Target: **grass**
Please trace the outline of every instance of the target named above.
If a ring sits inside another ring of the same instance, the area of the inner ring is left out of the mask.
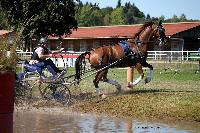
[[[114,86],[111,86],[105,83],[100,83],[101,88],[103,88],[105,93],[109,95],[106,99],[100,99],[96,98],[77,104],[73,105],[71,108],[76,111],[108,114],[116,116],[144,118],[155,118],[160,119],[171,118],[187,120],[191,120],[200,122],[200,73],[195,73],[195,71],[180,71],[177,73],[173,71],[167,71],[160,74],[160,70],[156,69],[155,72],[154,80],[147,84],[141,83],[129,91],[126,87],[126,69],[110,69],[108,74],[108,78],[118,80],[122,87],[125,91],[120,95],[112,95],[115,90]],[[83,80],[77,88],[81,91],[88,92],[94,92],[94,87],[92,83],[92,80],[91,76],[88,80]],[[139,76],[135,70],[135,78]],[[144,72],[148,75],[149,71]]]

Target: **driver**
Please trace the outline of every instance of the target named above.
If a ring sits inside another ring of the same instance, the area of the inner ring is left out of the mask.
[[[48,42],[47,37],[42,37],[39,41],[38,45],[35,49],[33,53],[30,61],[29,64],[39,67],[42,71],[45,68],[47,68],[50,73],[54,76],[55,76],[59,73],[61,72],[55,65],[51,59],[48,58],[53,56],[51,55],[54,54],[60,53],[65,49],[63,48],[59,49],[61,50],[54,51],[50,51],[47,47]]]

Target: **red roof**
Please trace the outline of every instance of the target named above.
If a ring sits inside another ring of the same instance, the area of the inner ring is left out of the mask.
[[[163,24],[165,29],[166,29],[166,35],[171,36],[178,33],[188,30],[194,28],[198,26],[200,26],[200,22],[186,22],[184,23],[173,23]]]
[[[74,38],[78,39],[79,38],[104,38],[121,37],[133,37],[135,33],[139,30],[142,25],[143,24],[138,24],[136,25],[130,25],[108,26],[104,26],[86,27],[79,27],[76,32],[76,30],[72,32],[72,34],[65,37],[67,39]],[[163,25],[166,30],[166,34],[167,36],[171,36],[180,32],[182,32],[198,26],[200,26],[200,22],[186,22],[182,23],[164,23]],[[52,39],[56,39],[56,37],[49,37]]]
[[[142,25],[143,24],[139,24],[135,25],[128,25],[110,26],[104,26],[86,27],[80,27],[76,30],[73,31],[71,35],[65,37],[66,39],[70,39],[75,38],[75,39],[82,38],[103,38],[122,37],[133,37],[135,33],[139,30]],[[182,23],[164,23],[163,25],[166,30],[166,34],[167,36],[171,36],[178,33],[188,30],[195,27],[200,26],[200,22],[186,22]],[[13,31],[5,30],[0,30],[0,36],[1,36],[9,33]],[[51,37],[48,39],[56,39],[59,37]]]
[[[90,27],[80,27],[76,30],[78,31],[73,31],[71,35],[68,37],[73,38],[98,38],[115,37],[129,37],[134,36],[134,32],[135,34],[139,29],[142,26],[140,25],[125,25],[123,26],[106,26]]]

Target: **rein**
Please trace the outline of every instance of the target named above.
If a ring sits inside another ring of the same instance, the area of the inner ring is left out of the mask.
[[[99,72],[109,68],[115,65],[126,58],[134,54],[131,53],[118,60],[112,63],[105,66],[100,69],[96,70],[97,71],[92,72],[92,71],[96,69],[93,69],[86,71],[83,73],[83,72],[78,74],[83,75],[86,74],[84,73],[93,72],[89,74],[81,78],[75,80],[70,83],[71,84],[78,83],[82,80],[87,78]]]

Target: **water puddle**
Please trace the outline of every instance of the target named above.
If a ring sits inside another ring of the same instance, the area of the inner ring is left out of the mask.
[[[14,114],[14,123],[13,127],[14,129],[14,133],[106,133],[104,132],[113,133],[150,133],[154,132],[159,133],[196,133],[200,132],[200,123],[194,124],[187,122],[189,123],[172,122],[174,123],[169,124],[170,122],[166,124],[158,122],[138,121],[134,120],[117,118],[97,116],[91,115],[80,114],[64,113],[66,112],[59,113],[55,113],[31,111],[23,112],[19,111],[18,113],[17,110]]]

